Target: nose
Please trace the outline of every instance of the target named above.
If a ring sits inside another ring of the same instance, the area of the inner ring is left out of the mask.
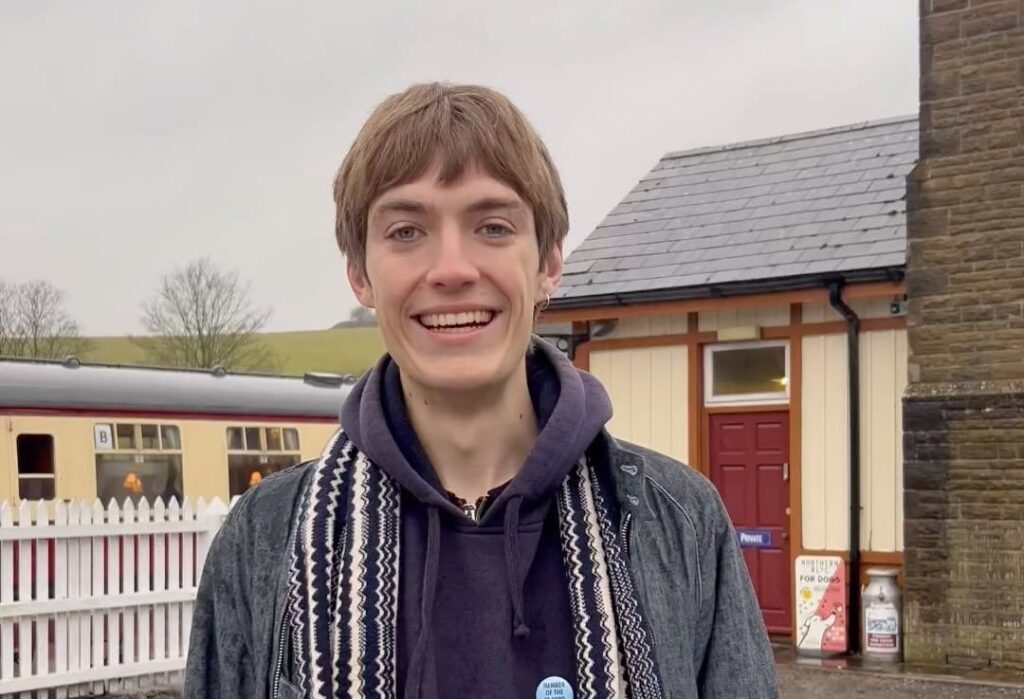
[[[467,242],[458,230],[446,230],[439,237],[435,257],[425,280],[432,286],[456,289],[475,283],[480,277],[479,269],[473,260],[467,248]]]

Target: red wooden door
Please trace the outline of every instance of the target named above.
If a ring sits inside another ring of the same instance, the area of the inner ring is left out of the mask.
[[[710,416],[710,454],[711,478],[719,491],[734,525],[768,631],[781,634],[791,634],[792,601],[788,517],[788,413],[715,414]]]

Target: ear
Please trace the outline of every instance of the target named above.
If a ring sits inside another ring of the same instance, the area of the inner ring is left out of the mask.
[[[348,279],[353,292],[360,304],[367,308],[371,309],[375,308],[373,290],[365,270],[353,262],[348,260],[346,267]]]
[[[562,244],[558,243],[557,245],[552,246],[551,250],[542,258],[539,275],[540,287],[539,292],[545,296],[552,296],[561,279],[564,270]],[[537,302],[544,301],[542,296]]]

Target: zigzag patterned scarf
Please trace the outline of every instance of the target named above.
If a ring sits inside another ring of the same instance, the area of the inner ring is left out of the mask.
[[[384,471],[369,461],[341,431],[334,436],[315,468],[304,502],[290,567],[289,608],[295,679],[304,696],[325,699],[337,697],[397,697],[397,640],[400,526],[399,487]],[[582,459],[558,488],[557,501],[563,556],[568,582],[576,652],[576,699],[660,699],[663,695],[654,661],[650,632],[642,618],[604,490],[588,463]],[[419,696],[419,686],[406,686],[406,696]],[[418,679],[409,677],[406,684],[418,684]]]

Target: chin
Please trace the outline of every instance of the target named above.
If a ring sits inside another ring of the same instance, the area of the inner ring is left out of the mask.
[[[402,371],[412,381],[430,390],[461,393],[484,390],[507,382],[519,364],[510,362],[507,357],[469,356],[449,355],[451,356],[411,357],[410,371]]]

